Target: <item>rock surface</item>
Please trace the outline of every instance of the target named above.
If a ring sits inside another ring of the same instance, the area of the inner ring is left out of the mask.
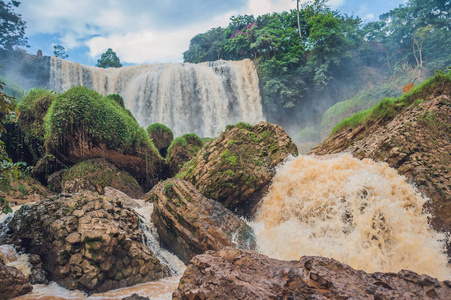
[[[146,130],[149,136],[152,140],[155,146],[163,157],[165,157],[167,152],[168,147],[170,146],[173,139],[174,138],[173,133],[170,128],[162,124],[158,123],[154,123],[154,124],[149,125]]]
[[[403,270],[397,273],[378,273],[368,274],[364,271],[356,270],[333,259],[321,257],[305,256],[298,261],[280,261],[252,251],[226,248],[217,252],[210,251],[193,259],[181,278],[178,289],[173,293],[173,299],[177,300],[188,299],[448,299],[451,294],[451,281],[441,282],[434,278],[409,271]]]
[[[0,299],[10,299],[31,292],[33,288],[23,273],[15,267],[7,266],[4,263],[0,258]]]
[[[69,197],[51,198],[43,201],[33,206],[24,206],[17,212],[9,225],[9,229],[3,241],[14,244],[21,250],[26,252],[40,255],[44,270],[49,273],[49,279],[54,281],[66,288],[83,290],[89,294],[159,279],[168,275],[169,271],[168,267],[161,264],[152,252],[142,242],[142,232],[139,226],[139,216],[132,210],[124,206],[121,201],[107,198],[91,192],[84,192]]]
[[[59,176],[61,177],[60,188],[59,190],[64,193],[73,193],[86,190],[96,192],[103,195],[105,191],[105,187],[112,187],[123,192],[133,198],[140,198],[143,194],[142,189],[136,180],[126,172],[120,170],[115,166],[104,159],[100,158],[96,158],[81,162],[62,172]]]
[[[26,177],[21,177],[13,181],[7,183],[7,185],[3,186],[0,191],[0,197],[5,199],[9,202],[11,206],[27,204],[27,203],[36,202],[40,201],[52,195],[54,195],[37,181],[29,176],[24,176]]]
[[[170,146],[168,150],[167,158],[169,173],[169,177],[173,177],[181,170],[185,163],[186,163],[195,157],[203,145],[202,141],[197,135],[193,134],[186,134],[182,136],[175,139]]]
[[[49,177],[56,172],[64,168],[66,166],[58,160],[55,156],[50,154],[46,154],[41,158],[33,168],[31,172],[31,175],[44,185],[46,186],[48,185]]]
[[[312,154],[321,155],[343,152],[349,152],[359,159],[368,158],[386,162],[400,173],[416,184],[420,191],[432,199],[425,204],[425,209],[432,213],[431,224],[436,231],[451,232],[451,100],[451,95],[442,95],[419,104],[404,111],[387,123],[377,122],[368,128],[362,125],[352,130],[340,132],[330,137],[311,151]],[[448,248],[448,256],[451,257],[451,244]]]
[[[262,122],[254,126],[241,123],[229,128],[207,146],[204,146],[188,168],[183,178],[193,184],[206,197],[220,202],[230,210],[241,215],[250,216],[254,214],[253,209],[269,186],[269,184],[275,173],[275,167],[281,163],[290,155],[297,155],[298,151],[296,146],[280,126],[273,124]]]
[[[248,249],[255,248],[255,241],[253,231],[247,224],[217,202],[203,196],[188,182],[178,179],[169,179],[158,184],[146,195],[145,199],[154,203],[154,209],[152,215],[152,221],[157,229],[162,245],[167,249],[175,254],[186,264],[195,256],[209,250],[218,250],[226,246],[236,246]]]

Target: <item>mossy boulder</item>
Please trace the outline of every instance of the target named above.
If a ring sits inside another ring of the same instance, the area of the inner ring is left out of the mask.
[[[104,158],[122,170],[126,171],[136,178],[143,188],[151,188],[165,173],[165,162],[143,129],[139,125],[129,111],[116,102],[84,87],[75,87],[57,96],[55,100],[50,107],[46,116],[46,148],[49,153],[54,155],[64,163],[71,165],[87,159],[100,157]]]
[[[167,150],[174,138],[172,130],[166,126],[162,124],[158,123],[154,123],[154,124],[149,125],[146,130],[149,136],[152,140],[156,148],[158,149],[162,156],[166,157]]]
[[[143,194],[142,189],[136,180],[136,179],[126,172],[120,170],[115,166],[102,158],[96,158],[80,162],[70,168],[65,170],[59,174],[60,178],[61,178],[59,190],[63,192],[72,193],[79,192],[85,190],[96,192],[103,195],[105,191],[105,187],[112,187],[123,192],[133,198],[140,198]]]
[[[25,137],[24,142],[28,147],[32,155],[34,164],[38,162],[45,154],[45,123],[44,119],[51,105],[56,98],[57,97],[55,93],[44,89],[32,89],[29,93],[22,98],[18,105],[19,114],[18,123],[19,128]]]
[[[173,140],[168,150],[167,158],[169,173],[169,177],[172,177],[176,175],[184,165],[186,163],[195,157],[203,145],[203,141],[195,134],[186,134]]]
[[[186,264],[195,256],[209,250],[218,250],[226,246],[237,247],[245,249],[254,249],[256,245],[253,230],[242,220],[216,201],[206,198],[189,182],[178,179],[169,179],[156,185],[143,199],[153,202],[154,208],[152,215],[152,220],[158,232],[161,243],[167,249],[175,254]]]
[[[253,215],[255,205],[262,197],[275,173],[276,166],[283,162],[290,155],[298,155],[297,147],[290,138],[280,126],[273,124],[262,122],[254,126],[241,123],[236,126],[230,126],[217,138],[209,144],[204,146],[195,158],[186,167],[180,177],[192,183],[206,197],[220,202],[229,209],[241,215],[249,216]]]

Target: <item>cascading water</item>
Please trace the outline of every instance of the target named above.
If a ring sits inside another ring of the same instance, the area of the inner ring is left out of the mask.
[[[362,269],[368,272],[397,272],[404,268],[436,277],[442,280],[450,279],[451,273],[445,253],[444,235],[437,233],[430,228],[427,222],[427,215],[422,214],[422,207],[426,200],[394,170],[385,163],[377,163],[371,160],[359,160],[349,155],[342,155],[327,159],[303,156],[289,160],[279,168],[268,193],[264,199],[256,220],[252,225],[256,233],[259,250],[264,254],[280,259],[298,259],[304,255],[310,255],[332,257],[357,269]]]
[[[86,86],[104,95],[118,93],[124,98],[126,108],[130,109],[139,124],[145,128],[152,123],[162,123],[171,128],[176,136],[194,132],[200,136],[207,137],[216,137],[228,125],[242,121],[254,124],[264,119],[258,85],[258,78],[254,64],[248,59],[241,61],[219,61],[197,64],[183,64],[175,63],[132,66],[128,67],[103,69],[95,67],[86,66],[52,57],[50,64],[50,86],[54,91],[62,92],[74,86]]]

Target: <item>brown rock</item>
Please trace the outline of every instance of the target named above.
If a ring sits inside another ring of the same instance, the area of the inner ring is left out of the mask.
[[[105,190],[105,187],[112,187],[134,198],[140,198],[143,194],[142,189],[136,180],[126,172],[120,170],[115,166],[104,159],[100,158],[96,158],[80,162],[69,169],[64,171],[61,175],[61,191],[65,193],[73,193],[85,190],[87,190],[104,194]]]
[[[32,291],[33,287],[28,281],[24,274],[16,268],[11,266],[6,266],[0,258],[0,299],[10,299],[22,295],[26,294]]]
[[[298,151],[296,146],[280,126],[273,124],[262,122],[254,126],[241,123],[230,127],[210,144],[204,147],[187,168],[183,178],[191,183],[206,197],[220,202],[226,207],[232,211],[245,216],[251,216],[256,203],[261,199],[275,173],[275,167],[281,163],[290,155],[297,155]]]
[[[9,224],[8,234],[4,237],[3,242],[12,243],[18,248],[26,252],[40,255],[43,269],[48,272],[50,279],[69,289],[80,289],[90,294],[96,292],[104,292],[111,288],[126,285],[131,276],[124,276],[123,271],[130,267],[125,263],[128,256],[133,256],[137,259],[144,261],[142,272],[143,276],[133,278],[133,284],[159,279],[168,275],[169,271],[168,267],[161,264],[155,256],[142,242],[142,232],[139,226],[139,215],[119,201],[90,192],[83,192],[69,197],[51,198],[29,207],[25,206],[15,213],[13,220]]]
[[[185,163],[186,163],[195,157],[203,145],[202,141],[197,135],[193,134],[186,134],[177,138],[172,142],[168,150],[167,157],[166,159],[168,163],[169,177],[173,177],[181,170]]]
[[[226,246],[235,246],[248,249],[256,247],[252,229],[244,222],[219,203],[203,196],[188,182],[178,179],[169,179],[158,184],[145,197],[155,203],[152,215],[152,220],[156,227],[163,246],[174,253],[185,263],[189,263],[191,258],[208,250],[218,250]]]
[[[178,288],[173,294],[173,299],[177,300],[186,299],[430,299],[448,299],[451,294],[451,289],[446,283],[425,275],[420,275],[410,271],[403,270],[398,273],[380,273],[368,274],[364,271],[356,270],[333,259],[321,257],[305,256],[298,261],[280,261],[252,251],[226,248],[217,252],[210,251],[193,259],[181,278]]]

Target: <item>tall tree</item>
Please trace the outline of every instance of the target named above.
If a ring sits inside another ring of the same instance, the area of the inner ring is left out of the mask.
[[[104,68],[108,68],[112,67],[114,68],[118,68],[122,67],[120,60],[115,53],[110,47],[106,52],[102,54],[100,59],[97,62],[96,66],[99,67]]]
[[[0,47],[8,50],[12,50],[14,46],[27,46],[27,38],[24,37],[25,34],[26,22],[21,19],[21,15],[14,12],[14,9],[20,5],[20,2],[12,0],[10,1],[6,1],[0,0]]]
[[[56,45],[55,47],[54,45],[54,49],[53,53],[55,57],[60,57],[58,58],[65,59],[69,57],[69,56],[70,55],[66,54],[65,49],[64,47],[60,45]]]

